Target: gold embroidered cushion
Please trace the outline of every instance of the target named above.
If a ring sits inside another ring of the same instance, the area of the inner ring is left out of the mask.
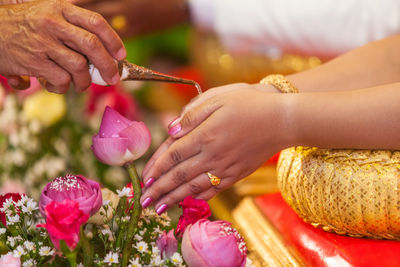
[[[338,150],[303,147],[294,147],[282,151],[278,164],[278,185],[284,198],[300,217],[316,226],[321,226],[324,230],[352,236],[378,238],[396,239],[400,240],[400,207],[399,192],[400,170],[400,151],[372,150]]]

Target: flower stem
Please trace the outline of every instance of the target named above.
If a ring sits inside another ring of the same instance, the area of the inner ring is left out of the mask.
[[[122,257],[122,266],[124,267],[128,265],[129,257],[131,252],[134,239],[134,235],[137,229],[137,225],[141,214],[142,208],[140,204],[141,191],[141,187],[140,180],[135,167],[134,162],[126,165],[130,176],[133,189],[134,193],[134,201],[133,208],[130,212],[130,221],[127,230],[126,241],[123,252]]]
[[[89,241],[86,236],[84,232],[83,227],[81,227],[80,233],[80,237],[83,253],[84,266],[87,267],[91,267],[93,262],[93,251]]]

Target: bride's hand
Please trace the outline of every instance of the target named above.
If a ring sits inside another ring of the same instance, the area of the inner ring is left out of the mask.
[[[188,195],[203,199],[209,199],[221,190],[225,189],[240,179],[250,174],[266,160],[276,152],[288,145],[284,131],[285,126],[283,118],[285,114],[282,103],[283,98],[281,94],[268,93],[258,90],[253,86],[245,84],[235,84],[235,91],[225,87],[214,88],[203,95],[207,99],[187,109],[178,124],[181,129],[165,142],[154,155],[147,165],[143,173],[145,185],[145,191],[141,199],[142,206],[147,206],[153,202],[158,213],[162,213],[169,207],[180,201]],[[221,183],[217,186],[212,186],[205,172],[209,172],[221,178]],[[219,95],[219,89],[225,92]]]

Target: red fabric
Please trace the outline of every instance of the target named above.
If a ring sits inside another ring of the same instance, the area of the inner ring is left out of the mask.
[[[396,241],[382,240],[378,240],[348,237],[326,232],[321,229],[317,229],[306,223],[288,206],[279,193],[260,196],[254,200],[260,209],[281,234],[289,246],[293,246],[299,253],[308,266],[343,266],[370,267],[400,266],[400,242]]]

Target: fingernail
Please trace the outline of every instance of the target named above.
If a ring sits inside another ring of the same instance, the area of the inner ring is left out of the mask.
[[[113,75],[112,82],[113,86],[114,85],[118,83],[120,80],[120,76],[118,72],[114,77]]]
[[[180,132],[182,128],[180,123],[178,123],[168,130],[168,134],[171,135],[175,135]]]
[[[154,183],[155,179],[153,178],[148,179],[145,183],[145,187],[149,187]]]
[[[168,129],[169,129],[175,125],[180,121],[180,118],[178,117],[176,118],[168,125]]]
[[[168,206],[166,204],[162,204],[156,211],[157,214],[160,215],[167,210]]]
[[[147,197],[143,202],[141,205],[142,205],[142,208],[146,208],[152,203],[152,199],[151,197]]]
[[[117,53],[116,56],[118,60],[123,60],[126,56],[127,55],[126,50],[125,48],[121,48]]]

